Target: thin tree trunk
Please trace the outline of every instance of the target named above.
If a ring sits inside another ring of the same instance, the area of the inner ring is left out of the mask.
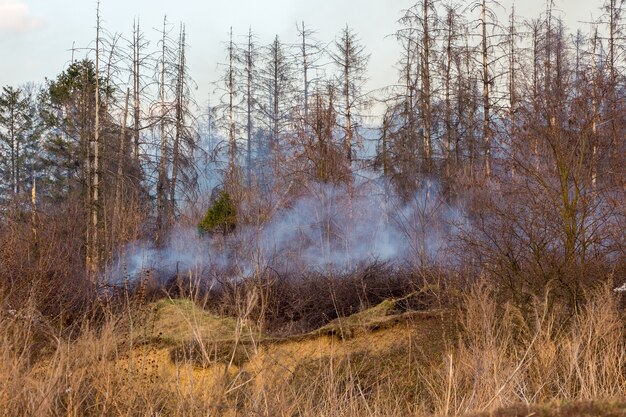
[[[516,65],[515,55],[516,51],[515,46],[515,9],[513,5],[511,14],[509,31],[510,41],[510,69],[509,92],[509,113],[511,126],[510,133],[511,170],[512,177],[515,177],[515,157],[516,159],[515,150],[517,145],[516,140],[516,100],[517,100],[515,87],[516,79]]]
[[[125,153],[126,129],[129,108],[130,92],[130,88],[128,88],[125,100],[125,105],[122,125],[120,130],[118,154],[117,161],[117,174],[115,194],[115,214],[116,236],[118,240],[120,239],[121,221],[121,193],[123,178],[124,157]]]
[[[403,170],[408,168],[413,169],[419,168],[415,164],[416,157],[416,153],[419,152],[419,146],[416,146],[415,133],[414,84],[412,78],[411,51],[412,53],[412,37],[408,36],[406,52],[407,58],[405,72],[406,93],[405,104],[405,115],[407,123],[403,129],[402,142],[403,142],[401,147],[403,154],[401,159],[403,164]]]
[[[20,160],[21,156],[20,141],[16,139],[15,144],[15,155],[16,161],[15,168],[15,172],[14,189],[16,194],[21,194],[21,165]]]
[[[140,41],[141,43],[139,21],[138,18],[134,26],[133,41],[133,99],[134,103],[133,108],[133,115],[134,121],[133,126],[134,148],[134,157],[137,163],[139,161],[140,135],[141,124],[140,115],[140,93],[141,89],[140,82],[140,64],[141,60],[140,55]]]
[[[160,155],[157,191],[157,236],[156,240],[157,244],[161,244],[165,236],[166,232],[165,224],[167,217],[167,188],[166,184],[167,178],[167,151],[166,128],[166,120],[167,112],[165,98],[165,74],[166,48],[167,21],[165,16],[163,24],[161,75],[161,80],[160,93],[161,97],[160,144]]]
[[[618,7],[617,0],[610,0],[609,7],[609,84],[610,113],[611,139],[612,146],[618,146],[618,137],[617,120],[618,116],[617,105],[617,96],[616,49],[617,48],[616,44],[618,37],[617,28],[618,30],[618,18],[621,13],[621,3]]]
[[[428,0],[424,0],[423,5],[423,56],[422,60],[423,70],[422,84],[424,105],[424,131],[425,147],[426,171],[430,172],[432,168],[432,154],[431,131],[431,98],[430,75],[430,35],[428,22],[429,18],[428,14],[429,2]]]
[[[94,134],[94,152],[93,175],[93,189],[91,210],[92,226],[92,237],[91,248],[90,267],[91,271],[95,273],[99,267],[99,211],[98,213],[100,178],[99,174],[100,166],[100,118],[100,102],[99,63],[100,31],[100,3],[98,0],[97,7],[96,46],[95,67],[95,111]]]
[[[276,37],[275,42],[274,54],[273,77],[274,94],[273,95],[273,112],[272,116],[273,134],[273,138],[276,164],[278,164],[279,150],[279,102],[279,88],[279,48],[278,37]]]
[[[458,73],[457,82],[456,112],[457,122],[454,131],[454,143],[455,147],[454,154],[454,166],[457,173],[459,167],[461,155],[460,154],[461,150],[460,141],[461,137],[460,130],[461,121],[463,117],[465,101],[465,81],[463,77],[462,64],[461,56],[459,56],[456,61],[457,73]]]
[[[474,97],[473,78],[471,73],[470,60],[470,50],[467,38],[466,41],[466,53],[465,60],[467,79],[467,97],[468,119],[468,130],[469,152],[469,175],[473,180],[475,171],[475,148],[474,125]]]
[[[234,172],[235,156],[235,146],[234,123],[234,60],[233,39],[232,26],[230,29],[229,54],[228,86],[229,92],[229,174],[231,178]]]
[[[452,128],[451,113],[450,88],[451,76],[452,54],[453,19],[452,10],[448,10],[447,25],[446,56],[445,79],[444,81],[445,85],[445,118],[446,132],[445,155],[445,169],[446,177],[450,176],[451,143],[451,132]]]
[[[592,84],[592,143],[591,170],[591,177],[592,189],[595,190],[597,182],[597,142],[598,138],[597,131],[599,106],[598,105],[597,76],[598,78],[597,69],[596,57],[598,42],[598,31],[595,27],[594,35],[592,39],[592,72],[591,76]]]
[[[344,94],[346,118],[346,149],[348,166],[351,167],[352,159],[352,133],[351,102],[350,79],[350,59],[351,41],[348,32],[346,28],[344,43],[344,47],[346,51],[344,58],[344,66],[343,70],[344,82]]]
[[[248,39],[247,62],[247,129],[247,142],[246,165],[246,174],[247,186],[251,188],[252,149],[252,102],[253,60],[252,54],[253,54],[252,34],[252,30],[249,29]]]
[[[532,98],[534,114],[537,115],[539,106],[539,98],[538,94],[539,82],[539,27],[535,24],[532,29],[533,31],[532,39],[533,47],[533,69],[532,92],[533,96]],[[532,152],[536,170],[538,167],[538,139],[537,135],[533,135]]]
[[[306,31],[304,21],[302,21],[302,49],[303,63],[304,89],[304,121],[306,126],[308,122],[308,98],[309,94],[308,67],[308,55],[306,45]]]
[[[491,174],[491,140],[490,117],[489,77],[488,66],[487,28],[486,18],[487,18],[486,0],[482,0],[482,5],[482,55],[483,77],[483,99],[484,121],[484,131],[485,161],[485,175],[488,179]]]
[[[11,182],[13,195],[14,199],[18,192],[17,187],[17,181],[16,168],[17,164],[16,145],[17,140],[16,137],[15,127],[16,123],[15,116],[17,110],[16,107],[16,101],[18,100],[18,96],[12,97],[10,94],[9,99],[9,112],[10,116],[9,125],[9,136],[11,160]]]
[[[185,28],[181,25],[179,48],[179,60],[176,90],[176,122],[172,156],[172,176],[170,184],[169,208],[168,225],[173,222],[176,209],[176,190],[180,159],[180,143],[184,127],[184,102],[185,62]]]
[[[31,227],[33,238],[33,247],[36,255],[38,251],[38,239],[37,202],[36,177],[33,177],[32,187],[31,192]]]
[[[389,171],[388,166],[387,145],[388,147],[387,140],[388,124],[388,120],[387,116],[384,116],[383,121],[382,143],[383,173],[385,180],[388,178]]]

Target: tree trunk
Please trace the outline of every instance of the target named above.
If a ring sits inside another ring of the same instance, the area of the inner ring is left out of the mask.
[[[141,126],[140,113],[140,94],[141,90],[140,81],[140,64],[141,60],[140,55],[140,44],[141,40],[140,35],[139,21],[138,19],[134,27],[133,40],[133,99],[134,103],[133,110],[133,115],[134,121],[133,126],[134,148],[134,157],[137,164],[139,161],[140,135]]]
[[[422,91],[424,103],[423,113],[424,111],[424,131],[426,168],[426,172],[430,172],[432,168],[432,153],[431,130],[431,98],[430,75],[430,62],[429,58],[430,52],[430,37],[428,21],[429,19],[428,12],[429,4],[429,0],[423,0],[423,49],[422,66],[423,64]]]
[[[306,31],[304,21],[302,23],[302,46],[303,68],[303,72],[304,84],[303,86],[304,100],[303,104],[304,108],[304,121],[306,126],[308,122],[308,100],[309,92],[308,69],[308,57],[306,41]]]
[[[344,41],[344,47],[346,51],[344,58],[344,66],[343,70],[344,82],[344,95],[346,119],[346,153],[348,165],[350,167],[352,163],[352,133],[351,102],[350,79],[350,58],[351,42],[348,31],[346,29]]]
[[[450,98],[451,94],[450,89],[452,57],[452,47],[453,25],[454,24],[452,10],[448,10],[447,23],[446,55],[446,61],[444,85],[445,91],[445,123],[446,131],[445,154],[445,168],[446,178],[450,177],[451,142],[452,141],[451,134],[452,127],[451,114],[451,102]]]
[[[124,171],[123,173],[125,151],[126,131],[127,120],[128,118],[130,94],[130,88],[127,88],[123,118],[123,122],[120,129],[119,144],[117,160],[117,172],[114,209],[115,215],[116,238],[120,241],[121,219],[121,196],[123,177]]]
[[[515,178],[515,157],[516,159],[515,150],[517,145],[516,140],[516,99],[517,101],[516,92],[516,70],[515,63],[516,65],[515,55],[516,51],[515,46],[515,11],[514,5],[511,14],[509,32],[510,40],[510,62],[509,97],[510,136],[511,168],[511,176]]]
[[[251,188],[252,148],[252,96],[253,66],[253,53],[252,32],[249,28],[248,40],[247,59],[247,98],[246,102],[247,106],[247,142],[246,165],[246,174],[247,186]]]
[[[228,86],[229,92],[229,175],[231,179],[234,172],[235,156],[235,145],[234,122],[234,93],[235,95],[234,86],[234,52],[232,26],[230,29],[229,52]]]
[[[490,106],[489,88],[488,55],[486,17],[487,10],[486,7],[486,0],[482,0],[482,52],[483,80],[483,99],[484,121],[484,126],[483,137],[485,149],[485,175],[488,179],[491,174],[491,140],[490,117]]]
[[[181,25],[180,39],[179,44],[179,60],[176,89],[176,120],[174,140],[172,154],[172,175],[170,185],[169,208],[168,225],[173,222],[176,210],[176,190],[180,159],[180,143],[184,128],[184,102],[185,62],[185,28]]]
[[[94,151],[93,174],[93,186],[91,210],[92,230],[91,252],[89,269],[94,273],[99,269],[99,213],[100,171],[100,113],[100,102],[99,63],[100,31],[100,4],[98,0],[97,7],[96,46],[95,67],[95,111],[94,134]]]
[[[161,80],[160,93],[161,97],[160,144],[160,156],[158,172],[157,193],[157,230],[156,242],[159,246],[163,241],[167,232],[165,224],[168,217],[167,190],[167,151],[166,122],[167,113],[165,91],[165,75],[166,49],[167,21],[165,16],[163,24],[161,67]]]

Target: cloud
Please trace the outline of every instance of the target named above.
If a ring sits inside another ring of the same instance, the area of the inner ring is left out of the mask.
[[[30,7],[22,0],[0,0],[0,33],[23,33],[35,30],[43,26],[44,20],[32,14]]]

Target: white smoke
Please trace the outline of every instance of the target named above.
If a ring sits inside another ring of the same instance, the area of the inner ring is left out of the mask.
[[[445,200],[436,182],[424,180],[419,190],[407,201],[394,194],[392,185],[373,176],[363,176],[351,186],[320,183],[310,184],[302,195],[275,211],[272,216],[261,224],[238,226],[236,232],[228,236],[201,236],[196,229],[174,229],[167,245],[156,249],[152,243],[141,242],[126,246],[115,264],[107,272],[111,280],[122,276],[133,277],[148,269],[157,269],[171,274],[193,271],[199,273],[214,271],[230,275],[232,279],[244,279],[270,268],[279,273],[312,271],[323,272],[346,272],[374,262],[395,262],[421,266],[442,261],[450,236],[455,233],[455,222],[463,218],[461,210],[450,206]]]

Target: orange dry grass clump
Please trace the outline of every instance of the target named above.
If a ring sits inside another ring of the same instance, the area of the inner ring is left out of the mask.
[[[82,329],[71,337],[62,335],[31,310],[1,312],[0,325],[4,329],[0,341],[0,415],[73,416],[190,416],[194,415],[341,416],[452,415],[486,412],[506,406],[502,415],[512,415],[523,408],[517,404],[550,404],[539,410],[553,409],[558,416],[559,410],[611,410],[621,416],[619,402],[626,389],[626,346],[624,324],[616,295],[604,287],[589,295],[587,302],[573,313],[561,311],[558,303],[540,298],[523,307],[497,303],[483,284],[461,297],[459,310],[450,309],[425,313],[396,311],[392,300],[354,316],[338,320],[310,334],[280,339],[261,334],[245,312],[238,318],[216,317],[187,300],[164,300],[142,307],[129,307],[124,314],[112,314],[96,328],[85,319]],[[615,406],[563,407],[559,404],[610,398]]]

